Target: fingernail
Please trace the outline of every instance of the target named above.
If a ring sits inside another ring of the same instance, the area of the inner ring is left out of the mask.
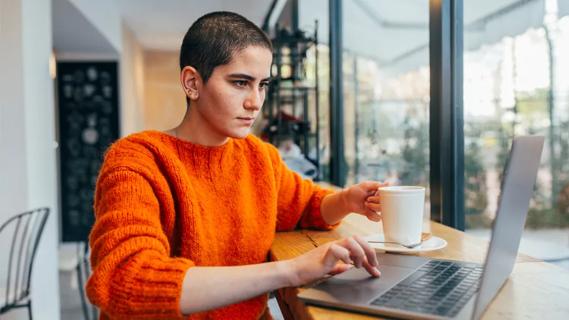
[[[380,277],[381,275],[381,274],[380,270],[376,267],[373,269],[375,269],[377,277]]]

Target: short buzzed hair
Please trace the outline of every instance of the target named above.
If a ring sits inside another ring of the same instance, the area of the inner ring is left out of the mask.
[[[185,35],[181,46],[180,55],[180,70],[187,66],[191,66],[197,69],[205,84],[210,77],[215,67],[229,63],[233,55],[249,46],[257,46],[264,47],[272,52],[272,45],[270,40],[264,32],[252,22],[240,15],[235,13],[222,11],[206,14],[193,23]]]

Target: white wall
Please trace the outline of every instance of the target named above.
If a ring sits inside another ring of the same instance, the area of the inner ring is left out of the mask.
[[[54,39],[57,61],[77,61],[86,60],[119,61],[120,117],[120,132],[122,136],[144,129],[144,52],[133,32],[126,24],[122,22],[116,2],[105,0],[96,2],[83,0],[53,0],[54,14],[53,18],[54,28]]]
[[[67,0],[78,8],[85,16],[101,33],[113,46],[116,51],[121,52],[122,48],[121,30],[122,26],[120,13],[117,5],[117,1],[113,0],[99,0],[95,1],[91,0]]]
[[[103,34],[93,23],[93,19],[88,19],[87,14],[83,12],[69,0],[51,0],[52,4],[52,21],[53,47],[56,54],[63,52],[66,54],[83,54],[111,56],[116,60],[118,57],[118,50],[114,44],[109,40],[108,35]],[[114,25],[109,21],[96,21],[101,25]],[[110,14],[108,20],[115,16]]]
[[[144,100],[145,106],[144,117],[144,124],[145,128],[155,130],[168,130],[178,125],[183,118],[187,108],[186,107],[185,95],[179,80],[180,69],[179,68],[179,52],[165,51],[146,51],[144,55]]]
[[[51,1],[39,0],[0,0],[0,38],[2,57],[0,61],[0,137],[0,202],[2,206],[0,213],[0,221],[4,221],[12,215],[39,206],[48,206],[52,211],[39,246],[32,278],[32,299],[35,319],[44,319],[55,320],[59,319],[59,299],[57,261],[57,212],[56,153],[54,146],[54,115],[53,84],[49,74],[49,60],[52,46],[51,31]],[[23,311],[14,311],[1,319],[27,319],[27,314]]]
[[[122,48],[120,65],[121,107],[120,115],[121,135],[124,136],[144,129],[144,53],[143,49],[137,40],[134,34],[127,25],[123,23],[122,32]]]
[[[0,51],[2,55],[0,62],[0,112],[0,177],[0,202],[3,210],[0,210],[0,220],[4,221],[9,216],[27,206],[27,196],[26,192],[27,178],[25,159],[25,129],[23,125],[25,116],[23,105],[23,82],[22,65],[23,61],[22,48],[22,30],[21,7],[19,3],[15,4],[9,0],[0,0]]]
[[[59,213],[58,200],[56,159],[54,89],[49,73],[49,61],[52,50],[52,12],[51,1],[39,0],[0,0],[0,204],[0,223],[17,213],[39,206],[50,206],[51,213],[40,244],[32,277],[32,295],[34,319],[60,320],[60,309],[58,275],[58,230],[57,217]],[[58,57],[73,59],[92,59],[105,56],[120,60],[122,133],[125,134],[143,129],[143,51],[133,34],[127,27],[123,27],[118,10],[112,1],[67,0],[75,6],[115,49],[110,54],[86,52],[58,52]],[[27,319],[25,308],[2,316],[2,319]],[[4,256],[0,256],[0,273],[4,262]],[[0,250],[4,251],[4,240],[0,245]]]

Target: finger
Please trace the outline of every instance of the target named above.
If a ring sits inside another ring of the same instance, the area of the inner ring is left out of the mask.
[[[374,196],[370,196],[365,199],[366,202],[379,203],[380,203],[380,198],[381,200],[380,196],[372,195]]]
[[[366,208],[365,216],[370,220],[377,222],[381,221],[382,217],[380,212],[377,212],[373,210],[367,209]]]
[[[358,184],[362,187],[367,191],[371,191],[375,192],[381,185],[382,187],[382,183],[375,181],[365,181]]]
[[[353,238],[346,238],[344,243],[345,243],[346,248],[350,251],[350,256],[354,262],[354,263],[357,268],[361,268],[363,264],[363,262],[367,259],[364,251],[360,244]]]
[[[379,193],[379,189],[383,187],[389,187],[394,185],[394,183],[386,181],[384,182],[380,183],[382,184],[378,187],[378,195]]]
[[[383,187],[386,187],[394,185],[392,184],[394,183],[387,181],[383,181],[385,182],[381,182],[380,185],[376,191],[374,195],[379,196],[380,194],[380,193],[379,189]]]
[[[374,249],[368,244],[366,240],[359,236],[354,236],[354,240],[360,245],[364,252],[367,258],[367,261],[373,266],[378,266],[378,261],[376,253]]]
[[[365,202],[365,207],[374,212],[378,212],[381,211],[381,204],[377,203],[367,202]]]
[[[349,250],[341,246],[334,242],[329,248],[325,258],[324,262],[327,267],[331,269],[337,264],[338,260],[340,260],[347,264],[351,264],[355,263],[350,259],[350,254]]]
[[[378,267],[372,265],[367,261],[365,262],[364,262],[363,266],[369,274],[375,277],[380,277],[381,275],[381,273]]]
[[[330,275],[334,275],[342,273],[354,267],[353,266],[352,264],[346,264],[342,262],[338,262],[332,269],[328,274]]]

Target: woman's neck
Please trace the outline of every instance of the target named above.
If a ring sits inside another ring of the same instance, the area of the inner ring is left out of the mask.
[[[225,144],[229,139],[228,137],[220,135],[212,128],[206,120],[202,118],[199,112],[192,112],[192,108],[188,108],[182,122],[176,127],[170,131],[171,134],[180,139],[204,146],[219,146]]]

